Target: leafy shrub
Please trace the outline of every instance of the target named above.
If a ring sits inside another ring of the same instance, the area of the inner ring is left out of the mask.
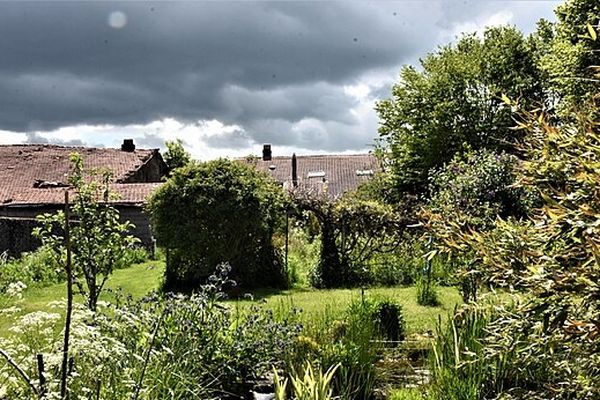
[[[365,200],[350,195],[335,202],[322,198],[307,197],[298,199],[300,208],[313,214],[321,227],[320,237],[321,241],[320,260],[310,276],[311,284],[315,287],[352,287],[368,283],[368,273],[367,268],[368,262],[375,254],[388,252],[394,249],[398,240],[397,235],[405,228],[405,221],[394,210],[391,206],[372,200]]]
[[[405,336],[405,325],[401,306],[393,301],[387,300],[378,300],[376,308],[372,317],[373,317],[379,328],[382,337],[387,340],[395,342],[404,340]]]
[[[153,227],[158,243],[168,249],[167,266],[165,276],[165,290],[194,290],[203,283],[219,263],[228,262],[232,267],[232,278],[243,287],[272,286],[277,287],[287,284],[281,253],[273,244],[273,234],[281,229],[282,221],[285,214],[283,189],[266,175],[249,166],[239,162],[221,159],[204,163],[192,163],[174,170],[171,177],[151,198],[148,205]]]
[[[517,157],[503,153],[497,153],[487,150],[478,151],[469,151],[464,154],[456,156],[445,166],[432,174],[430,186],[431,198],[428,206],[431,212],[441,215],[447,220],[455,219],[460,223],[465,224],[466,229],[487,229],[492,227],[497,216],[505,218],[509,216],[524,217],[536,202],[532,191],[516,186],[517,176]]]
[[[122,268],[126,268],[131,266],[137,264],[143,263],[149,260],[150,256],[148,252],[145,248],[138,246],[134,246],[126,249],[123,255],[122,260]]]
[[[419,274],[416,279],[417,303],[424,306],[438,306],[440,303],[438,296],[436,284],[435,280],[431,277],[424,276],[423,274]]]
[[[445,237],[456,228],[466,233],[473,230],[486,231],[494,229],[498,218],[507,218],[524,219],[539,202],[539,198],[532,189],[517,185],[519,162],[515,156],[484,150],[469,151],[462,155],[454,157],[452,161],[439,170],[433,173],[430,186],[431,198],[422,216],[427,223],[428,232],[438,240]],[[457,268],[457,279],[461,284],[465,300],[475,300],[479,283],[479,274],[471,268],[474,260],[470,251],[462,251],[457,255],[449,255],[450,259],[459,259],[461,268]],[[427,288],[425,283],[418,287]]]
[[[28,253],[23,253],[19,259],[10,259],[5,255],[0,255],[0,295],[5,293],[10,284],[21,282],[28,286],[35,285],[43,286],[63,281],[67,279],[62,268],[55,259],[51,251],[46,247],[42,247],[35,251]]]

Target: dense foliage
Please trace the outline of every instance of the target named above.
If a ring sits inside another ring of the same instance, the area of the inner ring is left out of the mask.
[[[504,218],[511,216],[519,218],[524,217],[535,202],[534,194],[528,192],[527,188],[517,187],[517,173],[515,169],[518,163],[517,157],[504,153],[497,153],[483,149],[478,151],[470,151],[456,156],[440,170],[433,172],[430,185],[431,197],[427,206],[429,212],[437,214],[445,220],[467,218],[459,221],[467,229],[486,229],[492,227],[497,216]]]
[[[271,371],[273,367],[283,368],[286,351],[291,348],[300,328],[293,310],[284,315],[277,316],[271,311],[257,307],[237,308],[226,306],[218,301],[223,298],[222,288],[227,282],[228,265],[221,265],[208,284],[191,297],[178,295],[161,298],[154,295],[136,302],[122,298],[114,306],[100,302],[98,312],[94,313],[82,307],[75,307],[70,352],[74,361],[69,383],[69,399],[212,399],[245,395],[252,387],[253,381]],[[58,377],[55,373],[59,368],[62,341],[58,340],[56,322],[60,320],[60,314],[38,312],[24,316],[10,329],[16,335],[0,340],[0,348],[22,363],[22,367],[29,377],[37,377],[38,373],[34,355],[41,354],[45,361],[46,371],[44,388],[47,398],[58,398]],[[35,397],[29,385],[16,377],[11,367],[3,363],[0,367],[0,397],[26,399]]]
[[[600,19],[600,3],[588,0],[570,0],[559,6],[556,11],[557,22],[546,36],[550,36],[547,50],[541,57],[541,67],[548,76],[549,80],[549,89],[560,102],[559,109],[565,118],[574,107],[579,108],[586,107],[593,96],[600,91],[600,83],[595,75],[594,66],[600,65],[600,42],[597,29]]]
[[[531,45],[517,29],[509,27],[487,29],[482,40],[473,35],[463,37],[454,45],[445,46],[421,60],[422,70],[409,66],[402,68],[399,82],[393,86],[391,98],[378,103],[376,108],[380,118],[380,133],[389,152],[387,159],[392,177],[393,189],[399,199],[407,192],[426,192],[429,170],[440,167],[468,146],[476,151],[481,148],[498,149],[510,149],[510,145],[519,134],[511,129],[513,125],[511,109],[503,103],[502,96],[525,99],[529,103],[543,100],[543,92],[540,80],[540,71],[536,65]]]
[[[165,144],[168,150],[163,154],[163,158],[167,166],[169,175],[177,168],[180,168],[190,163],[191,161],[191,155],[185,149],[183,145],[183,141],[180,139],[173,141],[167,141]]]
[[[65,280],[65,273],[62,265],[57,262],[51,249],[43,247],[36,251],[28,253],[23,253],[19,258],[13,259],[9,258],[6,254],[0,256],[0,296],[6,293],[9,286],[18,282],[28,286],[35,285],[47,285],[53,283],[57,283]]]
[[[231,278],[244,287],[263,286],[281,286],[286,284],[285,270],[279,252],[273,244],[272,235],[280,229],[285,212],[285,199],[282,189],[272,180],[255,169],[239,162],[221,159],[204,163],[193,163],[175,170],[169,180],[154,194],[148,205],[153,227],[158,243],[168,249],[168,259],[164,285],[166,290],[193,290],[206,280],[218,263],[227,262],[232,266]]]
[[[598,166],[600,162],[600,142],[597,122],[586,114],[580,116],[577,124],[553,126],[542,112],[537,111],[526,115],[520,126],[529,133],[525,148],[527,161],[522,165],[523,183],[535,187],[543,200],[543,206],[534,213],[532,222],[513,219],[498,220],[494,229],[464,231],[459,225],[450,223],[443,239],[445,246],[456,251],[468,251],[476,256],[478,273],[491,285],[528,294],[512,308],[497,308],[495,317],[487,321],[482,341],[494,343],[484,347],[475,357],[485,357],[486,363],[501,360],[513,366],[500,377],[484,376],[487,385],[494,384],[499,395],[503,386],[511,388],[512,398],[547,398],[550,392],[555,399],[594,399],[600,396],[598,376],[598,338],[600,334],[597,317],[600,310],[600,258],[598,238],[600,222],[600,176]]]
[[[298,199],[299,207],[313,215],[320,225],[320,238],[321,242],[320,259],[311,276],[311,283],[316,287],[335,287],[354,286],[370,283],[368,267],[369,261],[377,254],[390,252],[396,248],[399,241],[399,235],[403,230],[405,222],[390,206],[373,200],[365,200],[349,196],[340,200],[333,202],[323,198],[309,196]]]

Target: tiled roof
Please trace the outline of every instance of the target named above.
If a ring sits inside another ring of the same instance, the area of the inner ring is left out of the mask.
[[[28,188],[10,194],[10,196],[5,197],[4,191],[0,188],[0,198],[4,199],[0,203],[0,207],[15,207],[64,204],[64,194],[65,188],[46,188],[42,189],[34,188]],[[110,190],[118,196],[109,202],[115,205],[143,205],[153,192],[163,184],[161,181],[154,183],[142,183],[110,184]],[[75,193],[73,189],[69,188],[70,201],[74,201]]]
[[[297,191],[312,194],[326,194],[330,198],[338,198],[346,192],[355,189],[362,183],[372,178],[374,174],[381,170],[379,162],[375,156],[370,154],[361,154],[357,155],[324,155],[296,156],[298,181]],[[269,161],[264,161],[260,158],[254,159],[245,159],[246,162],[265,172],[281,183],[287,189],[292,190],[292,157],[274,157]]]
[[[156,151],[144,149],[127,152],[117,149],[101,148],[67,147],[51,145],[8,145],[0,147],[0,206],[52,204],[62,203],[64,198],[64,189],[70,169],[70,154],[76,152],[83,156],[85,169],[109,168],[114,174],[112,189],[121,195],[120,203],[141,203],[160,183],[122,183],[154,155]]]

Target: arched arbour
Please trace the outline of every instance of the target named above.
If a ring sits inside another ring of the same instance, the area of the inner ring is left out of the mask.
[[[331,200],[326,197],[306,194],[296,194],[295,198],[298,210],[310,212],[317,220],[320,228],[321,248],[320,260],[317,269],[319,280],[318,285],[325,288],[355,286],[362,284],[363,274],[360,273],[367,261],[376,253],[382,253],[392,251],[399,245],[403,232],[409,222],[393,211],[392,207],[377,202],[353,198],[349,196],[338,200]]]

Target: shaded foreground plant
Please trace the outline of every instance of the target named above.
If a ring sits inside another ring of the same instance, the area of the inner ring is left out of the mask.
[[[294,313],[276,316],[271,312],[257,307],[250,309],[234,309],[219,301],[224,295],[221,288],[231,283],[227,277],[229,266],[222,265],[200,292],[188,297],[182,295],[152,296],[136,302],[129,299],[117,298],[117,305],[99,303],[98,312],[94,313],[79,305],[74,306],[70,351],[74,361],[73,373],[69,377],[69,399],[122,399],[126,398],[147,399],[199,399],[220,398],[247,393],[253,381],[283,364],[285,349],[289,348],[299,329]],[[49,318],[46,312],[23,316],[11,329],[16,335],[0,341],[0,347],[18,361],[28,376],[37,376],[34,354],[43,354],[46,364],[46,385],[48,399],[59,393],[59,372],[61,340],[55,329],[58,318]],[[32,390],[21,380],[15,380],[13,371],[0,363],[0,387],[4,389],[3,397],[28,399]]]

